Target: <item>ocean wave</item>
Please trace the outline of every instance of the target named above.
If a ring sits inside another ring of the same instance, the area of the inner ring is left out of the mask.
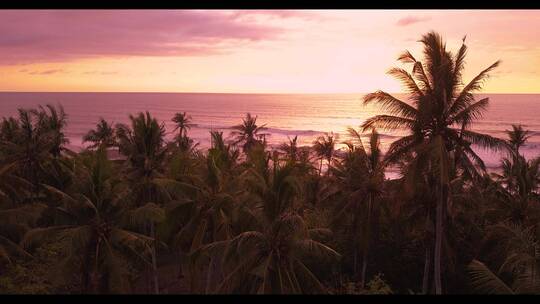
[[[284,129],[267,127],[263,132],[264,133],[276,134],[287,135],[306,135],[304,136],[315,135],[325,133],[325,131],[311,130],[306,130]],[[217,125],[197,124],[192,126],[195,128],[201,129],[226,130],[231,130],[234,126]]]

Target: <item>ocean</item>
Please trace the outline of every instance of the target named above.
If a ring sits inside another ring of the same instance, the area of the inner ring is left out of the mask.
[[[309,145],[320,135],[326,132],[332,132],[338,136],[341,141],[348,139],[346,132],[347,127],[358,127],[365,119],[382,112],[377,105],[364,106],[361,101],[363,94],[234,94],[208,93],[44,93],[0,92],[0,117],[16,115],[18,108],[29,108],[47,104],[62,104],[68,116],[68,124],[66,134],[70,140],[69,149],[78,150],[83,146],[82,137],[86,132],[94,127],[100,117],[114,123],[127,123],[129,114],[135,114],[142,111],[148,111],[166,125],[168,139],[172,138],[173,124],[170,120],[176,112],[188,112],[196,125],[189,131],[188,135],[200,143],[200,147],[207,148],[210,144],[209,130],[220,130],[227,136],[232,126],[240,123],[247,112],[258,116],[258,124],[266,124],[267,141],[272,147],[297,135],[300,145]],[[482,119],[473,125],[473,130],[501,138],[506,138],[505,130],[511,129],[511,124],[523,124],[532,134],[527,145],[522,150],[527,158],[540,156],[540,94],[479,94],[477,98],[490,97],[490,107]],[[495,168],[499,165],[500,155],[489,151],[475,148],[488,167]],[[403,133],[382,132],[381,141],[383,151]]]

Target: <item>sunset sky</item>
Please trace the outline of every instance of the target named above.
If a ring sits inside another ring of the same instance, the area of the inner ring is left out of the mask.
[[[227,10],[181,10],[73,11],[1,10],[0,18],[0,91],[100,91],[197,92],[338,93],[367,92],[379,89],[395,92],[401,91],[399,83],[384,73],[397,64],[396,58],[404,50],[410,50],[417,58],[421,58],[419,38],[429,30],[436,30],[446,39],[449,49],[457,51],[464,34],[469,49],[465,74],[466,80],[500,58],[503,62],[485,86],[485,93],[540,93],[540,10],[521,11],[441,10],[285,10],[262,11],[258,10],[231,11]]]

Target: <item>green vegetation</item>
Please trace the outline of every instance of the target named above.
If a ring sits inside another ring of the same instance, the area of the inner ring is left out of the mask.
[[[78,154],[67,150],[64,129],[69,120],[62,108],[49,105],[35,109],[20,109],[17,117],[3,118],[0,127],[0,293],[213,293],[385,294],[540,293],[540,196],[540,158],[526,160],[519,150],[528,140],[529,132],[516,124],[504,140],[470,130],[487,108],[489,99],[475,100],[475,95],[498,61],[464,84],[462,78],[466,48],[464,43],[455,55],[448,51],[439,35],[432,32],[422,36],[423,62],[406,52],[398,60],[412,65],[412,73],[396,67],[389,72],[403,83],[408,95],[407,102],[381,91],[365,95],[364,103],[378,103],[384,112],[367,120],[359,129],[350,128],[344,141],[332,133],[319,137],[311,147],[298,147],[297,136],[271,151],[265,140],[264,127],[257,124],[257,117],[247,114],[241,125],[234,126],[230,143],[221,132],[210,131],[211,147],[203,152],[188,135],[194,121],[185,111],[170,118],[175,124],[173,141],[165,141],[165,127],[148,112],[130,116],[130,124],[113,124],[102,119],[82,140],[91,144]],[[503,153],[499,173],[488,173],[482,159],[473,151],[472,144]],[[408,132],[382,153],[378,129]],[[401,173],[398,179],[385,179],[385,171],[391,166]],[[118,148],[120,159],[109,159],[107,151]],[[336,153],[338,143],[345,143],[344,151]]]

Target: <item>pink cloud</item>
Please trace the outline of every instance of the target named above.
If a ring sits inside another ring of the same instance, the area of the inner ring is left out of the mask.
[[[264,25],[252,21],[239,19],[237,14],[215,11],[187,11],[175,10],[171,11],[153,10],[148,11],[136,10],[111,11],[103,10],[64,10],[60,11],[44,10],[9,10],[0,12],[0,63],[12,64],[61,61],[80,58],[103,56],[200,56],[224,53],[240,42],[250,42],[271,39],[275,39],[285,31],[281,28]],[[287,18],[295,14],[280,12],[281,18]]]
[[[423,22],[427,21],[431,19],[430,17],[422,17],[412,16],[408,16],[403,18],[402,18],[397,21],[396,25],[401,26],[407,26],[416,23]]]
[[[65,73],[67,72],[62,69],[53,69],[41,71],[28,71],[25,69],[19,71],[21,72],[25,72],[29,74],[30,75],[48,75],[61,73]]]
[[[82,73],[82,74],[87,75],[115,75],[119,73],[116,71],[87,71]]]

